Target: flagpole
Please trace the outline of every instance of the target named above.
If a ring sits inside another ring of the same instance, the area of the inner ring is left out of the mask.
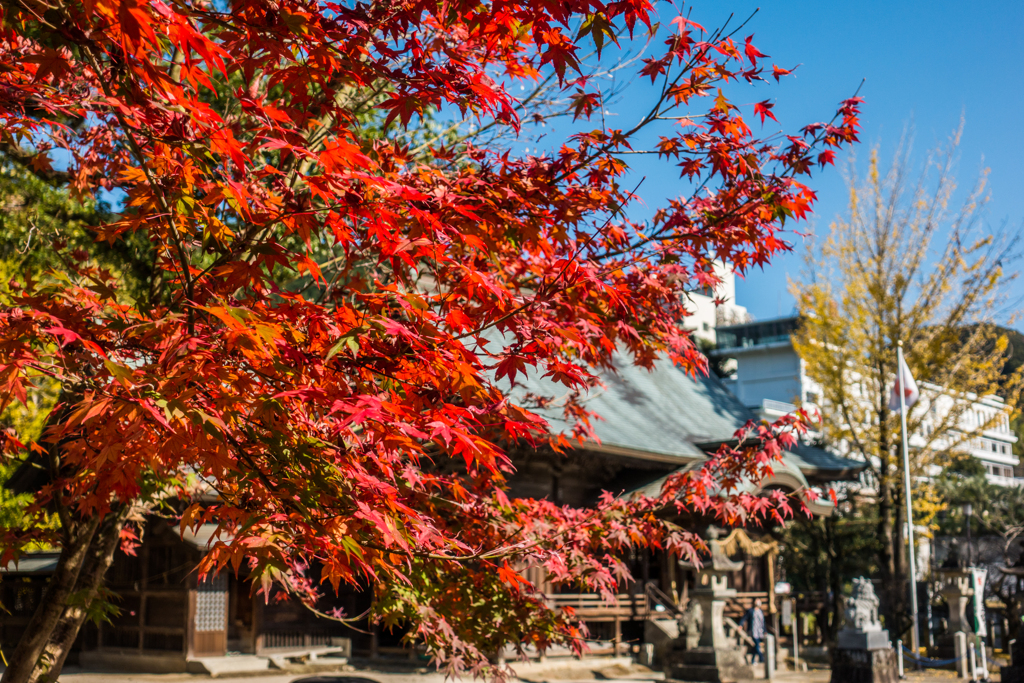
[[[909,574],[911,617],[912,615],[911,640],[915,658],[920,656],[918,625],[918,610],[916,584],[916,567],[914,547],[914,528],[912,512],[911,483],[908,449],[908,442],[905,397],[905,384],[902,371],[905,363],[903,357],[902,340],[899,340],[897,351],[898,360],[897,369],[897,379],[900,408],[902,436],[902,448],[907,526],[907,543]]]

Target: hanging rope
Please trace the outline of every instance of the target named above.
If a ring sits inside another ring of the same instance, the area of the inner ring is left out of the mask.
[[[766,542],[762,541],[755,541],[750,538],[742,528],[736,528],[728,534],[726,538],[721,541],[721,547],[727,556],[734,556],[740,549],[749,556],[754,557],[759,557],[769,553],[775,554],[779,545],[774,540]]]
[[[906,657],[916,663],[926,668],[938,668],[954,664],[962,659],[967,655],[962,655],[956,658],[943,660],[933,659],[916,655],[904,645],[900,645]]]

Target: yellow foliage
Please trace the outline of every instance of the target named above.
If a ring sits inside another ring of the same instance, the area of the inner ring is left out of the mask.
[[[1007,278],[1002,268],[1013,240],[987,232],[978,215],[986,201],[984,173],[956,210],[950,210],[955,191],[954,161],[959,132],[945,149],[933,154],[931,167],[917,180],[911,178],[908,148],[902,144],[889,170],[881,172],[877,150],[872,152],[865,179],[851,182],[849,210],[808,253],[804,278],[790,284],[803,322],[793,341],[809,376],[821,386],[824,436],[830,443],[868,462],[877,503],[890,515],[879,526],[882,565],[893,566],[893,535],[898,535],[903,513],[899,414],[887,406],[895,378],[897,341],[902,341],[906,360],[922,392],[919,402],[907,411],[907,424],[911,435],[911,467],[914,478],[922,477],[949,452],[962,449],[983,430],[993,428],[1005,415],[993,412],[986,423],[966,420],[977,397],[999,393],[1014,414],[1022,384],[1021,371],[1008,378],[1002,375],[1009,346],[993,322]],[[914,522],[931,525],[942,505],[933,487],[915,484]]]

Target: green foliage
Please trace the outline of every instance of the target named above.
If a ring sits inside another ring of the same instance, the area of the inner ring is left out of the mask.
[[[783,529],[784,550],[782,554],[787,579],[796,591],[829,590],[843,586],[860,576],[871,576],[877,574],[874,526],[877,522],[873,506],[855,508],[842,504],[831,517],[796,518]]]
[[[117,254],[96,245],[88,230],[90,226],[99,224],[110,212],[104,203],[91,200],[75,200],[66,189],[54,187],[21,166],[0,155],[0,305],[9,305],[18,293],[18,283],[30,278],[37,280],[51,277],[63,270],[67,259],[90,254],[106,265],[114,266],[123,261]],[[14,402],[0,414],[0,428],[11,430],[24,442],[36,440],[42,433],[48,416],[59,395],[57,384],[39,375],[28,393],[28,401],[24,404]],[[15,495],[2,486],[18,466],[18,459],[0,460],[0,528],[15,528],[22,525],[22,512],[31,499],[29,494]]]
[[[943,475],[939,476],[939,481],[964,479],[964,478],[985,480],[985,468],[981,461],[966,452],[952,452],[947,455],[943,463],[944,467]]]
[[[1013,541],[1024,532],[1024,490],[1018,487],[994,485],[988,481],[980,464],[976,467],[966,462],[953,464],[936,479],[935,487],[944,505],[944,511],[936,517],[935,527],[940,535],[957,536],[966,534],[966,521],[962,506],[968,503],[974,507],[971,521],[973,534],[1002,536],[1004,543],[1004,552],[1008,550]]]
[[[824,591],[831,597],[824,601],[822,610],[815,616],[827,641],[832,641],[838,626],[839,596],[847,592],[853,579],[860,576],[874,576],[878,574],[877,559],[877,538],[874,532],[877,518],[874,506],[857,507],[856,500],[842,500],[831,517],[798,517],[784,527],[782,560],[786,577],[796,592],[809,591]]]

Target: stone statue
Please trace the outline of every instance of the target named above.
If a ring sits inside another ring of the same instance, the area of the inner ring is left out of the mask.
[[[837,635],[837,644],[833,654],[831,683],[897,683],[896,655],[890,646],[887,630],[882,629],[878,614],[879,600],[869,579],[861,577],[854,579],[851,594],[845,599],[844,610],[845,623]]]
[[[882,630],[878,615],[879,600],[869,579],[861,577],[853,579],[853,591],[845,603],[844,613],[847,626],[862,632],[877,631]]]

